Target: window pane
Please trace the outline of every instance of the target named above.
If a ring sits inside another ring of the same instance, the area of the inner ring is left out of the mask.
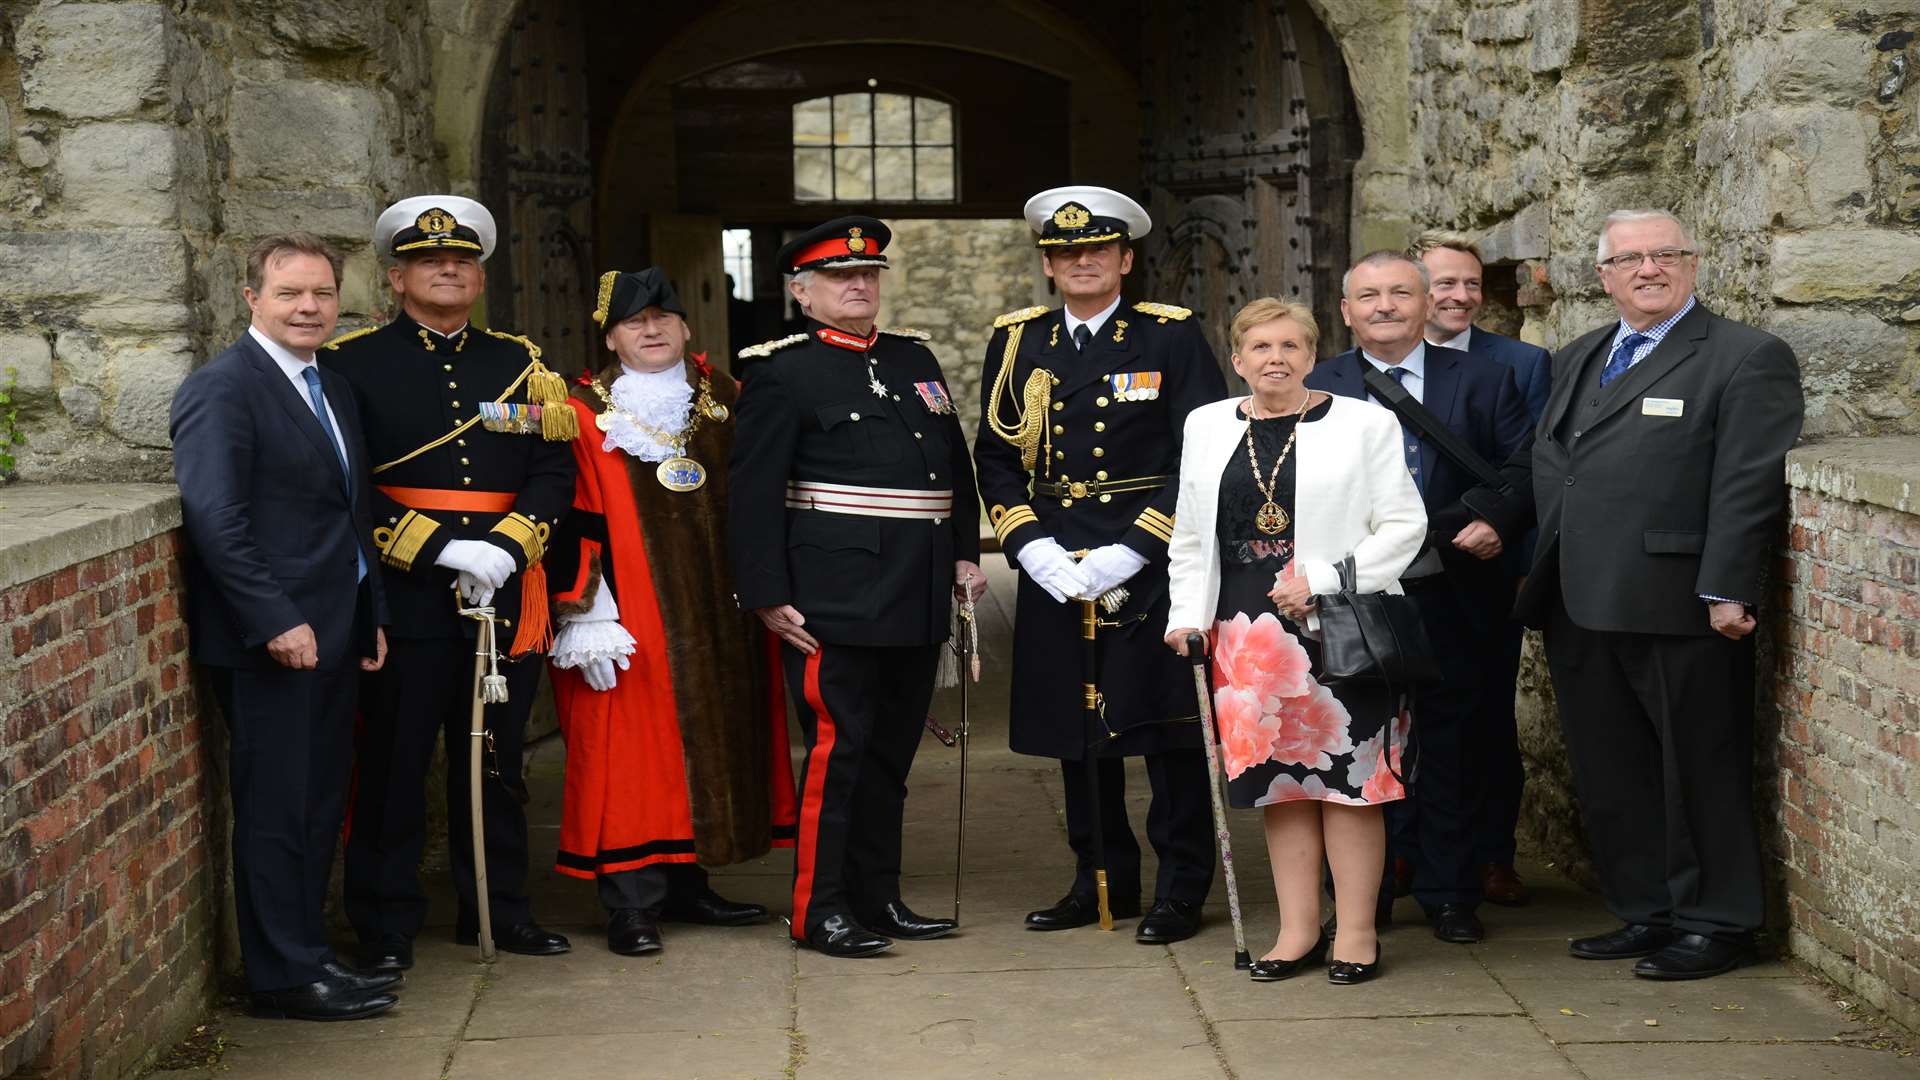
[[[916,102],[916,142],[920,144],[950,144],[954,141],[951,106],[946,103],[920,97]]]
[[[795,145],[820,146],[829,144],[832,132],[831,99],[823,97],[797,103],[792,107],[793,141]]]
[[[833,99],[834,139],[836,145],[850,145],[865,146],[871,144],[872,109],[870,93],[836,95]]]
[[[882,200],[909,201],[915,198],[913,178],[912,149],[905,147],[883,147],[875,150],[875,197]]]
[[[954,155],[951,147],[920,147],[915,150],[917,160],[916,197],[925,200],[943,200],[950,201],[956,199],[954,179]]]
[[[794,148],[794,198],[798,201],[823,201],[832,199],[832,151],[827,149]]]
[[[872,199],[873,166],[872,150],[864,148],[843,148],[835,149],[835,179],[834,198],[838,201],[851,201]]]
[[[891,94],[876,94],[874,99],[875,144],[909,146],[913,141],[913,99],[907,95]]]

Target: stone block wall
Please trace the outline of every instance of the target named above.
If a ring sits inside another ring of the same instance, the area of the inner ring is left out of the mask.
[[[173,392],[187,372],[236,337],[248,320],[242,295],[245,251],[263,233],[308,228],[340,243],[351,257],[342,300],[349,311],[370,312],[381,292],[368,238],[374,214],[401,191],[419,190],[437,179],[423,7],[398,0],[359,0],[289,5],[247,0],[218,5],[32,0],[0,7],[0,380],[13,367],[28,443],[20,452],[20,475],[31,480],[166,479],[167,413]]]
[[[1775,768],[1761,778],[1777,811],[1771,845],[1785,890],[1790,950],[1910,1029],[1920,1030],[1920,499],[1920,437],[1838,440],[1795,451],[1788,463],[1792,497],[1790,540],[1782,561],[1777,640],[1764,731],[1776,736]]]
[[[207,783],[209,768],[182,615],[177,500],[165,489],[123,487],[115,493],[69,488],[8,490],[8,513],[30,515],[0,546],[0,756],[0,1074],[57,1078],[129,1075],[154,1051],[169,1044],[205,1011],[214,970],[222,871],[208,844],[222,799]]]

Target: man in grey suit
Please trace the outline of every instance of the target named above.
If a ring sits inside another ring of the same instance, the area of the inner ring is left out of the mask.
[[[172,403],[171,433],[187,537],[187,616],[193,653],[228,724],[235,897],[240,948],[255,1015],[316,1020],[360,1020],[395,1005],[393,975],[367,975],[339,963],[327,941],[323,907],[351,773],[354,693],[359,672],[377,670],[385,660],[385,599],[371,540],[367,465],[354,398],[342,377],[315,367],[315,351],[330,335],[338,315],[340,258],[315,236],[293,233],[262,239],[249,254],[247,298],[252,324],[235,343],[184,380]]]
[[[1690,230],[1665,210],[1627,210],[1609,215],[1599,238],[1596,268],[1621,317],[1564,347],[1553,360],[1557,378],[1527,461],[1510,461],[1510,474],[1530,464],[1532,500],[1538,507],[1539,549],[1516,608],[1528,625],[1542,629],[1584,824],[1607,902],[1624,927],[1569,943],[1575,957],[1607,960],[1640,957],[1633,973],[1657,980],[1720,975],[1747,961],[1764,914],[1761,858],[1751,803],[1756,608],[1764,599],[1769,548],[1779,541],[1786,495],[1783,460],[1802,427],[1803,397],[1795,356],[1781,339],[1709,312],[1693,295],[1699,259]]]

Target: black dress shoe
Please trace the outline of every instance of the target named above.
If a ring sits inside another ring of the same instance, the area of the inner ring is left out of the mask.
[[[1750,943],[1726,941],[1692,933],[1681,933],[1664,948],[1638,961],[1632,969],[1634,975],[1655,980],[1685,980],[1705,978],[1726,973],[1752,960],[1753,950]]]
[[[807,943],[815,950],[829,956],[840,958],[858,958],[877,954],[891,948],[891,939],[869,931],[844,914],[828,917],[817,927],[807,935]]]
[[[1600,960],[1614,960],[1644,957],[1659,951],[1673,941],[1674,932],[1669,928],[1638,924],[1628,924],[1610,933],[1569,940],[1569,953],[1576,958]]]
[[[303,986],[274,991],[256,992],[251,995],[250,1014],[258,1018],[321,1021],[339,1021],[363,1019],[387,1011],[399,1000],[392,994],[351,988],[345,980],[330,977]]]
[[[1331,960],[1328,968],[1328,978],[1330,983],[1336,985],[1355,985],[1369,981],[1378,976],[1381,969],[1381,953],[1377,944],[1375,961],[1368,963],[1360,963],[1337,960]]]
[[[398,939],[390,939],[378,944],[363,946],[359,956],[361,968],[371,972],[397,974],[411,968],[414,963],[412,942]]]
[[[661,950],[663,943],[657,922],[646,911],[639,909],[617,909],[610,915],[607,931],[607,940],[610,951],[621,955],[636,956]]]
[[[323,971],[331,978],[342,982],[352,989],[364,991],[382,990],[401,983],[404,977],[399,971],[376,971],[364,972],[337,962],[322,964]]]
[[[547,930],[530,921],[502,928],[496,928],[493,937],[496,947],[505,952],[533,956],[559,955],[570,951],[570,942],[565,936]],[[461,945],[478,945],[478,929],[456,931],[455,942]]]
[[[1190,938],[1199,931],[1201,923],[1201,909],[1198,903],[1169,899],[1156,900],[1153,907],[1142,920],[1136,930],[1136,942],[1150,945],[1165,945]]]
[[[1432,914],[1433,935],[1444,943],[1469,944],[1482,941],[1485,936],[1484,927],[1471,907],[1465,904],[1443,904]]]
[[[1274,982],[1289,978],[1305,968],[1321,965],[1330,946],[1329,938],[1323,932],[1315,945],[1303,956],[1292,959],[1260,959],[1253,962],[1250,969],[1250,979],[1257,982]]]
[[[1046,931],[1070,929],[1097,923],[1099,917],[1096,895],[1069,893],[1052,907],[1031,912],[1026,917],[1026,925],[1030,930]],[[1114,901],[1110,898],[1111,915],[1116,919],[1140,917],[1140,910],[1137,901],[1129,904]]]
[[[770,912],[762,905],[729,901],[709,888],[704,888],[696,895],[672,898],[662,910],[661,917],[668,921],[717,926],[735,926],[751,924],[765,920]]]
[[[901,901],[894,899],[875,912],[860,918],[860,924],[880,934],[898,939],[925,940],[942,937],[959,928],[955,920],[927,918],[912,911]]]

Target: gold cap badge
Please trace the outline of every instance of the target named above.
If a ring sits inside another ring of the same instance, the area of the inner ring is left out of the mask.
[[[435,207],[425,212],[415,222],[416,227],[423,232],[431,234],[451,232],[459,224],[453,215],[443,209]]]
[[[1053,222],[1055,226],[1064,229],[1074,229],[1084,227],[1091,219],[1091,213],[1085,208],[1076,204],[1070,203],[1057,210],[1053,216]]]
[[[862,235],[862,228],[852,226],[849,230],[849,238],[846,243],[847,251],[854,253],[860,253],[865,251],[867,247],[867,241]]]

